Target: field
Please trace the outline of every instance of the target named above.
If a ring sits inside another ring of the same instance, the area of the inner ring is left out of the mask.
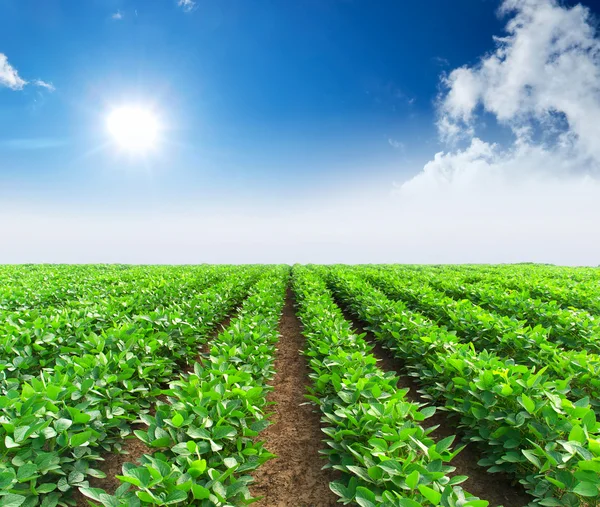
[[[217,265],[180,266],[52,265],[0,266],[0,507],[195,505],[329,506],[340,503],[360,506],[443,507],[599,506],[600,502],[600,269],[526,265],[440,266],[378,265],[351,266]]]

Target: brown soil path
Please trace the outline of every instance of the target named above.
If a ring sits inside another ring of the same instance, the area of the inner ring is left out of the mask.
[[[473,444],[469,444],[449,463],[457,469],[449,475],[465,475],[470,478],[460,485],[470,493],[490,502],[490,507],[501,506],[506,507],[522,507],[528,505],[534,497],[527,495],[520,484],[513,484],[508,476],[497,473],[493,474],[476,464],[481,457]],[[351,322],[356,330],[361,333],[366,333],[365,339],[374,347],[372,353],[378,360],[378,364],[382,370],[395,372],[399,379],[398,388],[408,388],[407,398],[415,403],[431,403],[419,394],[419,387],[413,379],[406,374],[406,370],[401,360],[393,356],[392,352],[383,347],[370,332],[365,329],[362,324],[345,311],[344,316]],[[439,425],[430,435],[436,440],[440,440],[451,435],[456,435],[454,447],[460,446],[461,434],[455,423],[445,411],[438,410],[435,414],[421,423],[428,427]]]
[[[255,481],[251,487],[252,496],[264,496],[257,504],[262,507],[326,507],[336,505],[337,498],[329,488],[329,483],[336,478],[333,471],[321,469],[327,463],[317,452],[325,446],[322,441],[325,436],[320,430],[320,414],[310,405],[302,405],[305,401],[306,386],[309,382],[307,361],[299,351],[304,348],[305,340],[301,332],[300,324],[294,312],[292,291],[288,288],[286,300],[280,325],[280,337],[275,362],[276,375],[273,380],[274,389],[268,396],[268,401],[274,402],[274,413],[271,419],[273,424],[260,434],[260,438],[265,440],[265,447],[278,456],[262,465],[253,474]]]

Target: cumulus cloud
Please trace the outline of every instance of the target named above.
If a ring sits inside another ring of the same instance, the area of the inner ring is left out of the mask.
[[[451,124],[470,125],[475,120],[478,107],[494,115],[498,121],[517,132],[534,122],[545,125],[564,115],[570,131],[576,137],[581,149],[596,158],[600,158],[600,146],[597,140],[600,134],[600,44],[590,19],[590,11],[581,5],[566,9],[553,0],[505,0],[500,11],[506,15],[515,14],[506,26],[506,37],[496,37],[496,50],[485,57],[474,67],[463,67],[453,70],[445,80],[447,92],[441,103],[441,118]]]
[[[114,20],[122,20],[124,16],[122,12],[119,9],[118,11],[112,14],[111,18]]]
[[[9,63],[6,55],[0,52],[0,86],[8,87],[13,90],[21,90],[28,83],[20,77],[16,69]]]
[[[495,48],[475,65],[457,68],[442,79],[443,91],[438,102],[440,139],[449,143],[451,151],[439,153],[413,178],[398,187],[399,198],[424,222],[437,223],[442,215],[445,226],[476,235],[496,229],[517,229],[528,225],[531,230],[557,231],[556,244],[567,226],[573,239],[569,246],[574,251],[588,245],[591,228],[600,220],[600,60],[600,44],[588,9],[580,5],[568,8],[553,0],[505,0],[500,9],[501,15],[508,17],[505,36],[495,38]],[[482,125],[490,120],[509,130],[512,139],[511,143],[496,143],[484,139]],[[522,251],[525,259],[528,250],[517,236],[500,234],[514,251]],[[597,244],[588,262],[600,254]],[[486,220],[473,220],[477,216]]]
[[[190,12],[192,11],[196,8],[196,4],[195,0],[177,0],[177,5],[182,8],[185,12]]]

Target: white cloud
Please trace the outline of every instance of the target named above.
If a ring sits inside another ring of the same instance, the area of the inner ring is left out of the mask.
[[[455,237],[449,242],[462,241],[473,249],[473,237],[488,243],[489,252],[478,243],[474,248],[482,253],[481,261],[494,257],[492,249],[521,253],[520,261],[543,257],[542,249],[547,248],[547,259],[555,256],[557,261],[600,264],[600,240],[590,240],[591,231],[600,220],[600,62],[600,45],[588,10],[580,5],[568,8],[553,0],[504,0],[500,13],[511,16],[507,23],[507,37],[495,38],[496,48],[473,66],[464,66],[454,70],[442,79],[444,90],[439,99],[438,127],[442,141],[467,141],[465,148],[437,153],[418,175],[399,186],[397,193],[406,210],[411,210],[417,222],[444,237],[444,229],[453,231]],[[484,119],[487,124],[489,117],[510,130],[513,141],[507,144],[488,142],[478,136]],[[528,230],[529,237],[526,241],[519,231]],[[449,248],[445,242],[440,248]]]
[[[544,126],[554,123],[557,112],[567,120],[570,133],[576,136],[580,148],[596,158],[600,158],[600,97],[600,44],[590,19],[589,10],[580,5],[569,8],[562,7],[555,0],[505,0],[500,12],[514,15],[507,24],[508,36],[496,39],[496,49],[473,67],[463,67],[453,70],[444,81],[447,91],[441,102],[441,120],[460,125],[470,125],[475,121],[478,108],[495,116],[498,121],[516,131],[532,123]]]
[[[196,3],[195,0],[177,0],[177,5],[181,7],[182,7],[185,12],[189,12],[193,11],[196,7]]]
[[[6,55],[0,52],[0,87],[4,86],[14,90],[22,90],[26,85],[31,84],[35,86],[41,87],[51,92],[55,91],[55,87],[50,83],[38,79],[28,82],[20,77],[17,70],[9,63]]]
[[[6,55],[0,52],[0,86],[8,87],[13,90],[21,90],[27,83],[27,81],[23,80],[18,74],[17,70],[9,63]]]
[[[114,20],[122,20],[124,16],[122,12],[119,9],[118,11],[113,14],[112,14],[111,18]]]
[[[44,88],[49,91],[53,92],[56,90],[52,83],[50,83],[37,79],[31,82],[36,86]]]

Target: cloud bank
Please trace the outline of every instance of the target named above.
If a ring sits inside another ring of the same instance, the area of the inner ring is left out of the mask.
[[[443,90],[438,99],[438,127],[441,139],[455,148],[437,154],[418,175],[400,186],[396,194],[424,223],[434,223],[443,215],[443,224],[462,236],[498,233],[498,240],[491,246],[521,254],[523,260],[542,260],[536,250],[523,243],[519,233],[512,236],[507,231],[528,228],[533,236],[545,235],[546,259],[553,259],[552,249],[565,250],[564,242],[568,231],[570,255],[566,252],[555,256],[558,260],[600,264],[600,239],[590,242],[600,218],[600,44],[589,10],[579,4],[569,9],[553,0],[504,0],[499,14],[509,17],[505,36],[495,38],[495,49],[476,64],[455,69],[442,79]],[[489,121],[509,130],[513,141],[503,144],[483,140],[481,133]],[[482,252],[482,259],[494,257],[492,251]]]

